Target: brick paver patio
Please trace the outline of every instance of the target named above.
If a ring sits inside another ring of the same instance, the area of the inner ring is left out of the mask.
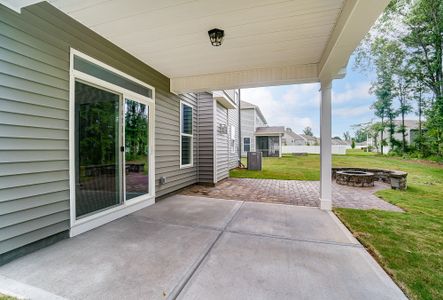
[[[314,181],[283,180],[261,179],[237,178],[230,178],[220,183],[214,187],[209,187],[200,185],[196,185],[182,191],[181,194],[188,195],[198,195],[213,198],[260,202],[287,204],[302,206],[319,207],[319,193],[320,181]],[[379,190],[388,188],[390,187],[382,183],[376,182],[374,187],[367,187],[363,188],[343,186],[333,183],[333,206],[338,207],[362,209],[377,209],[393,211],[403,211],[398,207],[386,202],[373,194]]]

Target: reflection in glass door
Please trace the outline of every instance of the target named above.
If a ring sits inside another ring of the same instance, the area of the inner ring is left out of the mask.
[[[121,200],[120,168],[121,164],[119,139],[120,117],[119,118],[120,95],[81,82],[75,81],[75,165],[76,205],[76,216],[81,217],[120,204]]]
[[[125,99],[124,109],[125,125],[124,135],[125,153],[125,201],[149,193],[149,110],[149,106],[137,101],[129,99]]]

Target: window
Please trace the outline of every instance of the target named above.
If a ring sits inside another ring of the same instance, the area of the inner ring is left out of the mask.
[[[181,107],[180,130],[180,158],[181,162],[180,163],[181,167],[191,167],[193,164],[193,130],[192,132],[193,122],[192,118],[193,114],[193,110],[192,107],[182,102],[181,103]]]
[[[235,126],[231,126],[230,129],[230,145],[231,153],[236,153],[235,142],[236,130]]]
[[[249,137],[244,137],[243,145],[244,149],[244,152],[250,152],[250,143],[251,141]]]

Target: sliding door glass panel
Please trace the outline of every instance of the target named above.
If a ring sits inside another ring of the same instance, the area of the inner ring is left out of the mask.
[[[121,203],[120,178],[120,170],[121,162],[119,148],[119,95],[96,87],[79,82],[75,82],[75,129],[76,195],[76,216],[80,217],[117,205]]]
[[[269,151],[268,156],[277,157],[279,156],[279,137],[274,136],[270,136],[272,137],[269,137]]]
[[[126,99],[124,108],[125,120],[125,194],[127,200],[149,193],[149,161],[148,157],[149,151],[149,107],[146,105],[136,101],[128,99]]]
[[[257,152],[262,152],[263,157],[267,157],[268,155],[268,149],[269,151],[268,142],[268,137],[257,137],[256,140],[256,144]]]

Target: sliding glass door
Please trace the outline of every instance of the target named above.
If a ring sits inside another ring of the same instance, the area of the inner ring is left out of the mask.
[[[80,82],[75,82],[75,129],[76,141],[75,150],[76,172],[76,216],[81,217],[117,205],[121,203],[121,173],[120,136],[119,132],[121,124],[120,117],[120,95],[97,87]]]
[[[130,97],[83,81],[75,81],[75,181],[76,189],[75,202],[76,218],[82,218],[119,205],[142,198],[150,193],[151,172],[149,163],[150,159],[150,107],[149,102],[135,95]]]
[[[149,164],[149,106],[145,103],[140,102],[132,99],[125,99],[124,109],[125,125],[124,137],[125,143],[125,200],[127,200],[149,193],[149,175],[150,171]]]

